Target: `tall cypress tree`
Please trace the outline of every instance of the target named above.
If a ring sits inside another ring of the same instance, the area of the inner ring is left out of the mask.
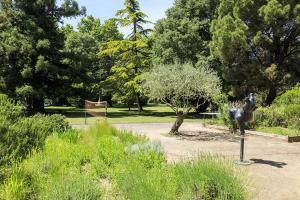
[[[2,0],[0,3],[0,70],[1,74],[0,83],[0,91],[10,94],[12,96],[21,98],[31,112],[44,112],[44,102],[45,98],[56,98],[61,95],[65,95],[66,89],[72,80],[71,69],[62,63],[63,55],[62,50],[64,46],[64,34],[59,31],[59,25],[63,17],[70,17],[80,15],[86,12],[84,8],[79,8],[76,0],[64,0],[60,6],[57,0]]]

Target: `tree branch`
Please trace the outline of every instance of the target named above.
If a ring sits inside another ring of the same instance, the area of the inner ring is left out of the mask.
[[[161,101],[167,105],[177,114],[178,113],[178,109],[175,108],[177,107],[167,102],[165,99],[161,99]]]

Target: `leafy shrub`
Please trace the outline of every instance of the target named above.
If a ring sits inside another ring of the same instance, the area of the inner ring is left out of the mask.
[[[229,111],[231,107],[231,106],[227,104],[229,103],[224,103],[220,108],[220,115],[218,116],[219,120],[221,120],[223,124],[229,128],[232,132],[236,130],[237,129],[237,125],[234,120],[232,120],[229,116]]]
[[[69,124],[66,122],[64,117],[60,115],[40,115],[40,114],[30,117],[26,117],[23,115],[22,108],[19,104],[15,103],[4,95],[0,95],[0,144],[1,148],[0,155],[0,167],[5,165],[9,165],[12,161],[23,159],[34,149],[38,149],[42,147],[47,136],[55,132],[62,132],[70,128]]]
[[[64,117],[59,115],[46,116],[44,115],[34,115],[36,116],[25,118],[19,118],[18,122],[12,123],[4,118],[0,118],[0,128],[1,132],[0,141],[1,150],[0,155],[0,166],[6,164],[14,160],[21,159],[25,158],[33,149],[37,149],[42,147],[47,136],[55,132],[61,132],[67,130],[70,126],[64,121]]]
[[[6,95],[2,94],[0,94],[0,117],[14,122],[18,120],[22,115],[23,117],[23,111],[22,107],[19,103],[15,102],[7,97]]]
[[[44,115],[38,114],[33,116],[32,115],[31,119],[34,123],[32,128],[35,129],[40,129],[42,132],[50,134],[54,132],[58,132],[62,133],[67,130],[71,128],[71,127],[67,121],[66,123],[65,116],[59,114],[49,115]]]
[[[270,127],[273,126],[277,126],[289,128],[296,129],[300,130],[300,85],[297,85],[280,96],[276,98],[274,102],[271,106],[264,108],[260,108],[256,111],[255,116],[255,117],[258,122],[260,126]]]
[[[300,83],[298,85],[290,89],[280,96],[277,97],[272,105],[268,107],[259,107],[254,113],[254,120],[246,123],[245,128],[249,129],[253,129],[259,127],[280,127],[293,129],[300,130]],[[233,130],[238,127],[235,122],[229,118],[228,114],[229,110],[232,106],[224,103],[220,110],[221,112],[219,118],[229,129]]]

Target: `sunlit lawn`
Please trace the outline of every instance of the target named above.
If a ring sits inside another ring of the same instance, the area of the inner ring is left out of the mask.
[[[300,131],[298,130],[291,129],[280,127],[260,127],[258,128],[257,129],[257,130],[265,133],[270,133],[279,135],[288,136],[298,136],[300,135]]]
[[[115,105],[114,107],[108,108],[107,117],[107,121],[111,123],[144,123],[171,122],[175,122],[176,118],[174,111],[170,108],[165,105],[161,104],[155,105],[151,104],[143,108],[145,110],[142,112],[138,112],[137,108],[132,108],[130,112],[127,107],[123,105]],[[80,108],[72,107],[56,107],[52,106],[47,108],[47,113],[59,113],[64,115],[67,117],[67,121],[71,124],[85,124],[85,110]],[[279,127],[260,127],[255,130],[267,133],[271,133],[280,135],[289,136],[300,135],[300,132],[296,130]],[[217,119],[203,119],[203,116],[195,113],[190,113],[184,122],[204,122],[208,124],[212,124],[223,125],[221,121]],[[100,119],[91,115],[87,114],[87,124],[93,124]],[[104,118],[100,118],[101,121]]]
[[[107,112],[108,113],[107,118],[108,122],[113,123],[134,123],[167,122],[173,122],[176,120],[176,116],[173,110],[166,106],[161,104],[157,105],[150,104],[144,108],[144,112],[138,112],[137,108],[134,108],[129,111],[128,108],[123,105],[119,105],[109,108]],[[85,113],[84,109],[73,107],[47,107],[47,112],[53,113],[60,113],[66,116],[68,121],[72,124],[85,124]],[[192,114],[188,115],[186,121],[189,122],[203,122],[202,116],[194,113],[190,113]],[[98,118],[87,114],[87,122],[88,124],[96,122]],[[212,120],[208,119],[204,121],[208,123]]]

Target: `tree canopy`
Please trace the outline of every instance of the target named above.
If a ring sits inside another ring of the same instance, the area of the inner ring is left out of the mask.
[[[66,66],[62,61],[63,55],[62,50],[64,46],[64,36],[59,30],[59,24],[63,17],[77,16],[83,14],[85,10],[84,7],[80,9],[76,1],[72,0],[65,0],[59,7],[56,0],[49,0],[31,1],[19,0],[15,1],[9,0],[0,1],[0,66],[1,76],[0,91],[10,94],[12,96],[18,96],[25,101],[28,109],[34,112],[44,112],[44,101],[45,97],[56,97],[62,95],[70,84],[71,76],[71,66]]]
[[[201,100],[204,99],[205,101],[212,100],[217,101],[221,95],[221,82],[219,78],[215,72],[206,66],[203,65],[196,68],[191,64],[187,63],[181,64],[176,63],[171,65],[158,65],[154,67],[148,74],[145,74],[146,78],[144,86],[147,95],[151,98],[161,101],[171,107],[174,111],[178,117],[174,127],[171,132],[176,133],[184,118],[193,108],[195,109],[202,104]],[[198,99],[196,106],[193,102],[194,99]],[[176,123],[180,123],[177,126]]]
[[[221,0],[218,9],[218,18],[213,21],[211,29],[213,35],[213,39],[210,45],[212,53],[215,57],[221,60],[223,64],[223,78],[232,84],[235,95],[240,95],[248,91],[267,91],[267,95],[265,101],[266,104],[270,104],[281,90],[299,81],[300,75],[299,65],[300,61],[300,5],[297,1],[275,0],[259,0],[261,1],[249,0],[242,1],[234,0]]]
[[[84,16],[76,26],[62,24],[65,17],[77,17],[85,14],[85,8],[80,8],[75,0],[29,0],[1,0],[0,8],[0,92],[21,101],[31,113],[44,112],[44,99],[51,100],[54,104],[63,105],[81,105],[85,99],[96,100],[99,96],[111,105],[113,101],[121,101],[128,104],[129,108],[137,103],[140,112],[149,96],[143,94],[144,73],[150,72],[154,74],[152,67],[173,65],[185,67],[186,63],[195,67],[189,69],[196,74],[195,69],[205,74],[214,70],[222,81],[222,91],[227,94],[230,100],[240,100],[249,92],[259,93],[263,97],[265,106],[271,104],[275,97],[300,81],[300,2],[293,0],[183,0],[174,0],[173,6],[166,11],[166,17],[155,22],[153,31],[145,28],[147,23],[152,23],[147,20],[147,15],[141,11],[139,0],[124,0],[124,7],[116,12],[116,17],[103,21],[93,16]],[[117,28],[125,27],[131,30],[128,36],[124,36]],[[194,100],[188,99],[196,108],[198,96],[193,96]],[[188,89],[175,95],[184,97]],[[206,109],[208,105],[204,104],[197,111]],[[158,72],[167,73],[155,67]],[[172,73],[165,76],[173,77]],[[206,97],[199,102],[203,103]],[[171,86],[177,88],[176,84]]]
[[[171,63],[178,62],[182,63],[187,62],[197,63],[199,56],[203,56],[205,57],[209,56],[209,49],[208,44],[211,40],[210,25],[212,20],[215,18],[216,10],[219,0],[175,0],[174,6],[167,10],[166,17],[158,21],[155,25],[152,41],[154,57],[154,62]]]
[[[64,49],[65,55],[64,63],[68,65],[73,66],[75,75],[73,83],[71,86],[72,91],[70,101],[82,106],[84,99],[98,99],[100,94],[103,97],[107,97],[106,100],[110,103],[110,97],[105,93],[105,89],[100,86],[100,82],[105,80],[110,72],[114,62],[113,58],[106,56],[99,56],[97,55],[106,42],[117,40],[121,40],[123,36],[119,31],[115,20],[109,19],[102,24],[101,24],[100,20],[91,16],[82,18],[77,27],[76,31],[68,25],[62,27],[62,30],[65,34],[65,45]]]

